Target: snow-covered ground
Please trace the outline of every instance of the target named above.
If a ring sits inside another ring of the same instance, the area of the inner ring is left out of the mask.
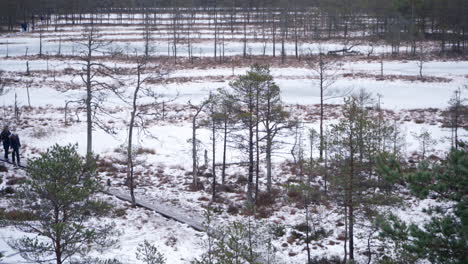
[[[70,104],[69,125],[64,124],[64,108],[67,101],[82,99],[85,93],[80,73],[82,67],[75,57],[55,57],[39,58],[39,33],[14,33],[0,36],[0,68],[7,83],[8,92],[0,97],[3,113],[0,119],[20,135],[23,144],[22,155],[26,158],[33,158],[53,144],[77,143],[80,154],[86,152],[86,134],[85,113],[74,104]],[[150,84],[154,90],[176,100],[167,103],[167,116],[165,120],[153,120],[145,133],[136,133],[135,138],[137,145],[150,151],[137,157],[136,171],[139,175],[139,184],[136,191],[137,196],[151,201],[169,203],[195,214],[201,215],[210,198],[208,191],[191,192],[187,187],[191,179],[191,126],[190,119],[193,114],[187,103],[199,104],[213,89],[226,88],[235,77],[249,70],[245,65],[232,66],[218,65],[169,65],[161,65],[173,69],[167,78],[173,80],[165,84]],[[384,77],[380,78],[381,62],[360,57],[345,59],[333,69],[337,80],[329,89],[327,97],[334,97],[346,91],[357,92],[362,88],[381,98],[382,108],[394,114],[386,116],[390,122],[396,119],[406,137],[406,155],[419,151],[419,144],[413,135],[428,130],[435,140],[428,152],[442,156],[450,147],[451,131],[443,126],[444,117],[442,113],[455,89],[468,84],[468,62],[456,60],[425,61],[423,71],[426,81],[419,80],[418,61],[384,60]],[[109,197],[104,197],[118,208],[126,208],[126,215],[109,218],[105,221],[114,221],[121,232],[118,245],[105,253],[93,252],[94,256],[116,257],[124,263],[136,263],[135,252],[137,245],[145,239],[155,244],[165,255],[170,263],[188,263],[203,252],[201,244],[206,235],[186,226],[146,210],[129,208],[128,204]],[[294,117],[305,121],[304,137],[308,127],[317,129],[319,94],[317,74],[305,65],[275,65],[270,68],[276,82],[280,86],[282,98]],[[131,108],[114,95],[110,94],[103,105],[112,115],[103,117],[104,123],[116,130],[113,135],[96,128],[93,133],[93,149],[105,161],[110,162],[117,172],[101,171],[103,181],[110,179],[115,188],[126,191],[123,174],[118,170],[123,168],[121,150],[128,137],[127,126]],[[305,263],[304,243],[287,243],[290,230],[304,221],[304,212],[282,198],[267,221],[285,225],[288,232],[274,242],[280,263]],[[339,213],[335,209],[317,207],[325,228],[333,231],[330,237],[313,245],[313,255],[342,255],[344,242],[338,239],[343,230]],[[121,36],[107,36],[113,39],[112,49],[143,50],[143,43],[138,26],[124,27],[103,28],[102,33],[126,33]],[[291,159],[291,144],[285,144],[274,155],[274,182],[278,187],[293,178],[287,164]],[[60,44],[61,55],[77,55],[79,45],[74,41],[57,42],[61,34],[48,30],[43,37],[43,54],[56,55]],[[25,235],[9,227],[1,227],[0,232],[0,251],[6,251],[5,263],[21,263],[22,259],[9,248],[6,241]],[[343,96],[326,100],[326,124],[336,123],[343,100]],[[407,206],[397,210],[399,215],[419,218],[421,209],[432,201],[418,202],[412,199],[407,201]],[[305,53],[310,51],[317,53],[320,47],[326,51],[344,48],[342,43],[330,41],[323,43],[301,43],[301,50]],[[194,42],[194,56],[213,56],[213,41]],[[130,70],[133,66],[131,60],[123,61],[102,57],[96,59],[105,65]],[[223,212],[216,216],[220,223],[243,219],[243,215],[226,213],[227,204],[216,204]],[[228,182],[235,184],[238,177],[246,174],[245,167],[233,166],[227,170]],[[358,252],[364,252],[367,244],[366,228],[358,228],[356,246]],[[224,194],[229,204],[242,205],[244,189]],[[200,127],[197,138],[202,142],[201,150],[210,149],[210,130]],[[226,47],[226,56],[241,55],[243,42],[229,41]],[[228,162],[245,161],[245,153],[229,145]],[[168,41],[155,41],[153,55],[167,55]],[[263,54],[263,42],[248,42],[249,54]],[[80,36],[80,26],[62,26],[68,36]],[[131,93],[135,76],[123,75],[126,93]],[[22,172],[12,170],[2,174],[4,188],[7,180]],[[13,118],[14,101],[21,109],[20,121]],[[286,43],[287,54],[294,54],[294,43]],[[354,48],[365,53],[371,46],[363,44]],[[186,45],[180,45],[179,56],[187,56]],[[374,47],[374,53],[388,52],[387,47]],[[288,143],[295,141],[289,136],[283,136],[282,140]],[[32,75],[25,76],[27,61]],[[467,139],[468,132],[464,129],[459,136]],[[1,198],[0,207],[7,207],[6,199]],[[266,48],[267,54],[273,53],[270,42]],[[217,153],[222,153],[222,144],[217,144]],[[102,77],[97,77],[101,81],[112,82]],[[365,256],[360,254],[359,260],[365,260]],[[209,178],[202,180],[207,186]],[[202,33],[209,37],[210,31]],[[281,52],[278,44],[277,56]],[[266,175],[263,167],[261,174]]]

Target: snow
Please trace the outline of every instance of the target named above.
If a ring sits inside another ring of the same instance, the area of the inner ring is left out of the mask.
[[[79,62],[69,57],[37,58],[39,47],[38,32],[0,35],[0,70],[5,71],[5,77],[15,80],[7,87],[11,90],[0,98],[3,109],[3,122],[18,132],[24,145],[22,154],[26,158],[33,158],[53,144],[77,144],[80,154],[86,153],[86,128],[84,111],[78,111],[75,116],[76,105],[70,104],[69,125],[65,127],[63,109],[66,101],[81,99],[86,93],[77,73],[64,74],[66,68],[81,70]],[[135,172],[141,173],[142,184],[136,190],[137,196],[149,201],[170,203],[199,216],[207,204],[208,191],[193,192],[188,190],[192,160],[190,139],[192,135],[191,118],[193,114],[186,102],[199,103],[217,88],[227,88],[235,76],[245,73],[249,68],[241,65],[232,67],[221,65],[210,67],[195,65],[184,68],[176,67],[168,76],[176,81],[166,84],[150,84],[153,89],[175,100],[167,104],[167,119],[152,121],[144,132],[139,130],[134,137],[136,145],[155,151],[137,157]],[[451,130],[442,127],[441,111],[447,107],[447,102],[455,90],[467,84],[468,61],[446,60],[432,60],[424,63],[423,76],[446,78],[448,82],[437,80],[433,81],[409,80],[402,77],[420,75],[417,60],[400,61],[388,59],[384,60],[384,76],[394,75],[399,78],[378,80],[375,76],[380,76],[380,62],[361,57],[343,60],[336,68],[338,79],[329,89],[330,96],[339,95],[351,89],[355,92],[362,88],[376,95],[381,95],[383,108],[392,112],[406,137],[406,156],[419,151],[419,144],[413,135],[428,130],[436,141],[430,148],[429,152],[442,157],[450,146]],[[167,258],[169,263],[189,263],[203,252],[201,244],[206,238],[205,234],[193,230],[185,225],[140,208],[130,208],[122,201],[107,197],[117,208],[127,208],[125,217],[107,218],[103,221],[114,221],[120,233],[117,246],[103,253],[93,251],[93,255],[107,258],[116,257],[124,263],[136,263],[135,252],[138,245],[146,239],[157,246]],[[274,65],[270,70],[282,92],[282,98],[294,117],[302,118],[311,116],[304,126],[318,130],[316,103],[320,103],[317,75],[304,65],[288,66]],[[119,169],[124,166],[118,162],[123,156],[117,151],[128,141],[127,123],[131,108],[114,95],[110,94],[103,106],[113,114],[103,117],[104,123],[115,128],[115,134],[111,135],[95,127],[93,133],[93,151]],[[304,212],[282,200],[268,221],[286,225],[287,234],[274,242],[279,251],[277,255],[283,263],[304,263],[306,259],[303,250],[304,244],[283,246],[293,226],[304,221]],[[343,244],[337,238],[344,229],[336,224],[342,219],[338,210],[319,207],[325,228],[334,231],[330,237],[314,245],[314,255],[343,255]],[[58,54],[58,39],[62,35],[61,52],[66,55],[78,55],[78,45],[64,37],[79,37],[82,27],[69,25],[60,28],[67,32],[44,32],[43,53]],[[139,25],[117,26],[103,28],[102,34],[114,33],[122,36],[106,36],[116,40],[111,44],[112,49],[123,49],[124,53],[137,48],[141,53],[143,46]],[[290,149],[294,139],[290,136],[281,136],[281,140],[286,142],[274,155],[274,183],[283,186],[291,176],[285,164],[291,160]],[[6,253],[5,263],[21,263],[22,258],[9,248],[6,241],[26,235],[10,227],[0,227],[0,250]],[[412,201],[396,212],[407,221],[411,219],[423,220],[421,210],[433,201]],[[326,125],[336,123],[343,100],[343,96],[327,100]],[[341,49],[344,45],[338,41],[319,43],[301,43],[301,52]],[[213,56],[213,41],[201,41],[193,44],[195,56]],[[197,136],[201,143],[200,152],[210,148],[211,136],[209,129],[198,128]],[[128,192],[121,174],[102,173],[103,180],[110,179],[114,187]],[[243,42],[229,39],[226,43],[226,56],[242,54]],[[227,162],[245,161],[245,153],[230,144]],[[234,183],[238,177],[246,174],[245,168],[234,166],[227,168],[228,182]],[[225,212],[226,205],[217,204],[225,211],[215,217],[221,223],[244,219],[242,215],[231,215]],[[356,246],[359,251],[365,250],[367,229],[361,228],[357,231]],[[100,58],[105,65],[129,69],[133,67],[130,61],[116,61]],[[167,55],[167,41],[154,41],[154,55]],[[263,54],[263,43],[259,41],[248,43],[249,54]],[[242,193],[225,193],[227,202],[242,204]],[[12,116],[15,95],[18,106],[22,107],[21,122],[16,122]],[[410,111],[426,111],[429,107],[438,110],[421,118],[423,122],[415,122],[419,114]],[[25,80],[34,80],[29,90],[32,109],[27,109],[28,102]],[[132,76],[123,76],[127,79],[126,92],[132,93]],[[177,46],[179,56],[187,56],[186,44]],[[287,42],[286,54],[293,54],[295,43]],[[354,49],[366,52],[371,46],[359,45]],[[377,54],[389,50],[382,45],[374,50]],[[24,76],[28,60],[32,76]],[[14,176],[14,170],[0,176],[6,179]],[[464,130],[460,132],[460,138],[468,138],[468,132]],[[7,207],[6,199],[0,198],[0,207]],[[216,153],[222,153],[222,144],[217,143]],[[202,36],[209,36],[211,31],[201,30]],[[70,82],[75,84],[74,89],[65,89]],[[267,54],[272,54],[271,42],[267,47]],[[110,82],[110,80],[97,76],[97,80]],[[204,177],[203,181],[206,187],[210,179]],[[287,255],[291,252],[298,253],[294,257]],[[281,45],[276,45],[278,55]],[[0,188],[6,187],[5,179]],[[330,240],[338,243],[330,246]],[[24,57],[27,48],[29,57]],[[262,166],[261,175],[266,174]],[[189,81],[177,80],[183,77]],[[9,58],[5,58],[8,48]]]

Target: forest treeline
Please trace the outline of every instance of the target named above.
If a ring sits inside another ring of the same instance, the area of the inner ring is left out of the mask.
[[[13,31],[18,30],[21,24],[28,23],[34,24],[39,20],[50,20],[57,14],[68,17],[88,13],[106,14],[151,13],[163,12],[167,13],[200,12],[206,12],[210,15],[212,10],[228,13],[232,16],[247,17],[248,22],[257,14],[262,13],[263,21],[274,20],[278,29],[287,24],[288,29],[303,28],[325,30],[328,34],[318,34],[315,38],[347,38],[353,30],[357,32],[365,32],[375,38],[389,41],[402,38],[409,41],[418,40],[440,40],[442,53],[449,46],[451,51],[464,52],[468,46],[468,37],[466,32],[468,28],[468,2],[464,0],[295,0],[288,1],[282,0],[166,0],[50,0],[1,0],[0,5],[0,24],[2,30]]]

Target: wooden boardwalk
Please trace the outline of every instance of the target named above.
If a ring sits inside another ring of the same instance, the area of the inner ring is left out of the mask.
[[[203,217],[196,215],[192,216],[188,216],[186,212],[179,208],[160,203],[158,204],[148,202],[140,200],[136,196],[136,204],[137,206],[151,210],[168,218],[186,224],[194,229],[198,231],[205,231],[203,224]],[[119,199],[126,201],[131,202],[131,197],[128,195],[116,190],[108,189],[103,192],[116,197]]]
[[[198,231],[205,231],[205,228],[203,226],[203,217],[196,215],[192,216],[188,216],[186,212],[179,208],[160,203],[156,204],[145,201],[138,199],[136,199],[136,205],[140,207],[148,209],[160,214],[163,216],[188,225],[189,226]],[[110,188],[106,188],[103,192],[109,195],[117,197],[119,199],[126,201],[131,202],[131,197],[128,195],[116,190]],[[26,169],[26,161],[22,161],[24,163],[16,168],[22,169]],[[8,164],[13,165],[13,164],[10,160],[0,159],[0,160]]]

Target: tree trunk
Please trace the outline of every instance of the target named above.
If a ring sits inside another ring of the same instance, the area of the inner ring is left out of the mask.
[[[216,5],[214,8],[214,59],[216,63],[217,57],[217,18]]]
[[[268,193],[270,193],[272,189],[272,167],[271,156],[272,146],[271,133],[267,127],[267,136],[266,151],[266,155],[267,183],[267,189]],[[267,121],[266,126],[268,126],[268,122]]]
[[[41,29],[39,36],[39,43],[40,41],[39,46],[39,57],[42,57],[42,31]]]
[[[132,205],[134,208],[136,205],[134,190],[134,171],[132,149],[133,135],[133,131],[135,119],[137,108],[137,98],[140,87],[140,81],[141,75],[139,66],[138,65],[137,80],[137,86],[134,92],[131,116],[129,126],[128,144],[127,151],[127,181],[129,186]]]
[[[212,119],[212,174],[213,178],[212,187],[212,201],[214,201],[216,196],[216,172],[215,168],[216,154],[216,149],[215,151],[216,143],[216,132],[215,121],[216,120]],[[213,102],[211,102],[212,111],[211,111],[213,115]]]
[[[226,158],[227,140],[227,124],[228,120],[227,116],[225,116],[224,123],[224,130],[223,147],[223,154],[222,171],[222,183],[224,186],[225,182],[225,176],[226,162]]]
[[[89,159],[92,154],[92,132],[93,128],[92,119],[92,105],[91,107],[92,95],[91,74],[91,56],[89,56],[89,58],[87,62],[86,77],[86,100],[87,122],[87,159]]]
[[[243,46],[243,57],[245,58],[247,55],[247,19],[248,18],[244,17],[243,29],[244,33]]]
[[[273,57],[276,57],[276,27],[275,14],[273,13],[272,18],[272,38],[273,46],[272,44],[273,48]],[[275,11],[271,11],[273,12],[274,12]]]
[[[253,109],[252,105],[253,103],[251,98],[251,100],[249,110],[250,110],[249,131],[249,144],[248,148],[249,154],[249,162],[248,183],[248,188],[247,197],[249,205],[253,205],[253,186],[254,166],[254,144],[253,140],[254,138],[254,134],[253,129],[254,131],[253,116]]]
[[[255,172],[256,179],[255,188],[255,200],[257,200],[259,189],[259,167],[260,159],[259,154],[260,156],[259,139],[259,105],[260,87],[257,87],[256,92],[256,108],[255,113],[257,120],[256,119],[255,130],[256,150],[256,158],[255,167],[256,165]]]
[[[309,225],[310,220],[308,207],[308,199],[306,199],[305,204],[306,223],[306,242],[307,258],[308,262],[306,263],[312,263],[311,260],[310,240],[309,238],[310,236],[310,223]],[[307,198],[307,193],[306,196]]]
[[[196,114],[193,118],[192,123],[192,164],[193,182],[193,187],[196,188],[197,188],[198,182],[198,177],[197,158],[196,133]]]
[[[55,232],[54,243],[54,247],[56,260],[56,264],[62,264],[62,239],[60,231],[56,231],[58,232]],[[59,206],[55,206],[54,211],[54,222],[57,227],[60,222],[60,211],[58,207]]]
[[[355,151],[353,145],[353,137],[352,127],[351,129],[350,140],[349,145],[350,143],[350,169],[348,187],[348,200],[349,226],[349,256],[350,260],[354,260],[354,210],[353,201],[354,167],[354,153]]]
[[[319,79],[320,77],[320,111],[320,145],[319,158],[321,162],[323,160],[324,140],[323,130],[324,110],[324,76],[323,61],[322,54],[320,54],[320,64],[319,68],[320,74]]]

